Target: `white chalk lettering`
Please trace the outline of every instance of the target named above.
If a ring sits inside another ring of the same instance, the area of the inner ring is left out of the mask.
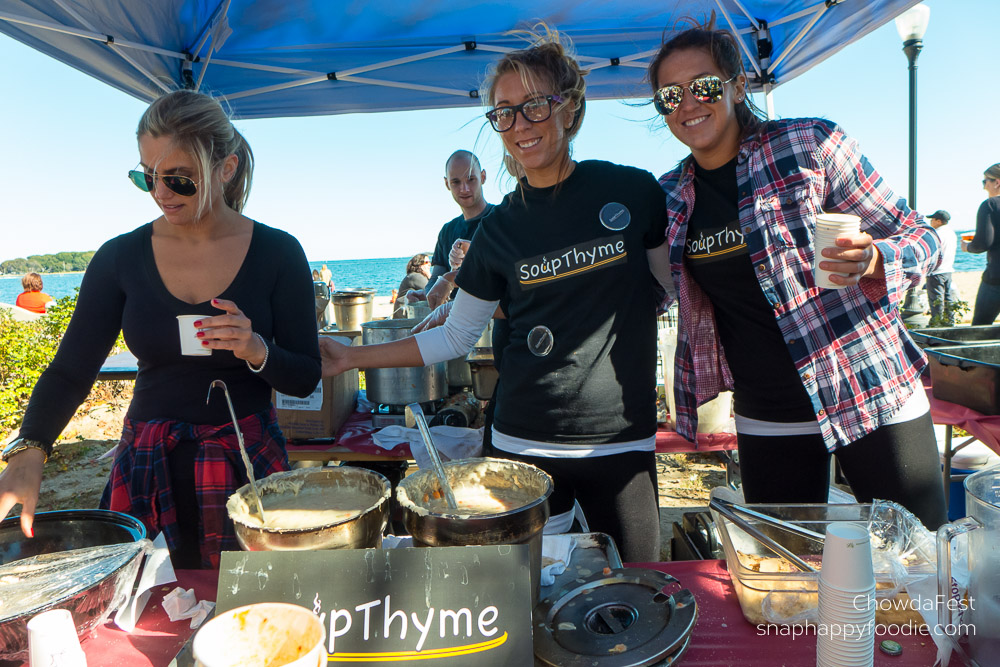
[[[405,638],[407,631],[408,622],[406,613],[400,610],[390,612],[390,595],[385,596],[385,610],[383,630],[383,637],[389,638],[391,631],[391,627],[393,620],[397,618],[401,621],[400,640]]]
[[[379,605],[382,603],[376,599],[372,601],[358,606],[354,610],[364,612],[363,635],[364,640],[368,640],[370,635],[370,612],[371,608]]]
[[[600,257],[611,256],[614,254],[614,248],[613,244],[610,243],[598,246],[598,253]]]
[[[417,651],[421,650],[425,642],[428,633],[431,627],[435,609],[431,606],[427,611],[427,617],[425,623],[422,625],[419,618],[415,613],[411,613],[411,619],[414,625],[420,632],[420,638],[415,647]]]
[[[466,637],[471,637],[472,633],[472,616],[470,610],[465,607],[457,611],[442,609],[439,614],[440,638],[446,637],[446,621],[450,618],[452,621],[452,635],[457,636],[460,631],[460,623],[462,618],[464,618],[466,627],[465,634]]]
[[[496,620],[499,613],[497,607],[492,605],[483,609],[480,613],[477,620],[477,626],[479,631],[483,636],[488,637],[492,636],[498,632],[498,628],[489,628]]]
[[[527,265],[522,265],[520,268],[521,278],[522,280],[526,280],[530,278]]]
[[[352,618],[351,613],[347,610],[336,610],[331,613],[329,621],[329,630],[328,653],[335,653],[335,639],[345,635],[349,632],[352,625]],[[346,621],[343,628],[337,628],[337,619],[342,618]]]
[[[624,240],[620,240],[616,242],[615,247],[615,251],[618,253],[623,253],[624,251]]]

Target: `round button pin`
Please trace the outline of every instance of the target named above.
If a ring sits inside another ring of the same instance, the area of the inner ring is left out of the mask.
[[[880,644],[879,648],[884,653],[891,656],[900,656],[903,650],[901,644],[892,640],[883,640]]]
[[[617,202],[610,202],[603,206],[599,214],[599,218],[602,225],[608,229],[618,231],[625,229],[630,223],[630,213],[626,206]]]

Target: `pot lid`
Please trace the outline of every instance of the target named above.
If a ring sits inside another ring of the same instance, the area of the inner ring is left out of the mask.
[[[533,639],[535,656],[541,664],[563,667],[582,665],[602,667],[635,667],[658,664],[669,666],[676,662],[687,647],[697,616],[697,605],[690,591],[684,588],[669,596],[661,591],[666,585],[679,584],[675,578],[658,571],[633,568],[620,568],[577,579],[540,601],[533,611]]]

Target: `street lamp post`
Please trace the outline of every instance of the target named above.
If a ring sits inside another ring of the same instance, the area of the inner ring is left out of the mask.
[[[909,121],[908,204],[911,209],[916,209],[916,197],[917,111],[917,71],[916,60],[923,47],[923,39],[929,19],[930,8],[922,4],[917,4],[896,18],[895,22],[898,33],[903,42],[903,51],[908,60],[909,82]]]
[[[909,82],[909,143],[908,166],[908,207],[915,211],[917,204],[916,192],[917,120],[917,103],[916,93],[917,85],[916,60],[923,47],[923,39],[929,19],[930,8],[922,4],[917,4],[897,17],[895,21],[898,34],[903,41],[903,51],[908,60]],[[902,312],[904,323],[916,325],[927,325],[921,320],[924,316],[924,307],[920,299],[922,291],[918,291],[916,287],[911,287],[904,298]]]

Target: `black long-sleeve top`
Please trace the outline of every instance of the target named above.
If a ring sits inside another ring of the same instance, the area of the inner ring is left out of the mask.
[[[981,205],[978,211],[975,235],[972,241],[968,242],[967,251],[971,253],[978,253],[987,252],[987,267],[982,277],[983,282],[992,285],[1000,285],[1000,196],[986,199]]]
[[[153,259],[151,223],[106,242],[93,258],[82,281],[76,309],[55,357],[41,376],[32,393],[20,432],[23,437],[50,443],[56,439],[88,393],[120,330],[131,352],[138,358],[138,374],[128,416],[134,420],[170,419],[195,424],[224,424],[231,421],[223,395],[214,396],[206,406],[209,384],[217,378],[226,382],[238,419],[268,408],[271,389],[301,397],[315,391],[321,372],[312,281],[305,254],[295,237],[256,222],[246,257],[233,282],[217,297],[233,301],[251,321],[253,330],[267,340],[269,355],[264,369],[257,375],[229,350],[214,350],[212,356],[181,356],[176,316],[181,314],[222,315],[209,301],[192,305],[173,297],[162,282]]]

